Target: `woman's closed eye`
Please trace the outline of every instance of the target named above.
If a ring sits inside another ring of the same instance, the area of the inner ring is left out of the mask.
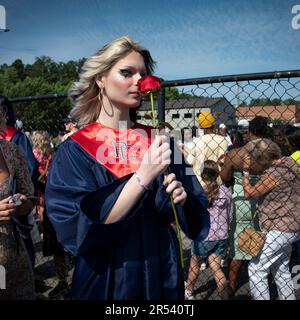
[[[120,73],[125,77],[129,77],[133,76],[135,72],[130,69],[120,69]],[[140,71],[140,76],[143,77],[147,74],[145,73],[147,72],[143,71],[141,73]]]
[[[133,74],[133,72],[129,69],[121,69],[120,72],[124,77],[131,77]]]

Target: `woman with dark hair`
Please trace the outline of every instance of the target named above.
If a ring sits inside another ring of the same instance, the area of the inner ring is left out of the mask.
[[[0,95],[0,107],[3,111],[4,121],[2,132],[0,135],[0,139],[4,139],[13,143],[17,145],[21,150],[24,154],[31,178],[35,188],[38,186],[39,170],[38,172],[39,165],[33,153],[32,148],[31,142],[27,136],[22,132],[16,129],[15,125],[17,118],[15,115],[12,104],[10,102],[7,97]],[[35,251],[31,236],[30,231],[32,227],[28,221],[28,216],[21,216],[15,221],[19,223],[19,229],[22,234],[23,238],[31,260],[32,266],[34,266],[35,262]]]
[[[292,126],[288,128],[287,127],[284,131],[284,135],[287,143],[287,146],[291,154],[291,157],[298,163],[300,160],[299,161],[300,145],[300,128]]]
[[[6,276],[6,286],[5,290],[0,290],[0,300],[5,299],[35,299],[33,273],[28,254],[25,247],[19,228],[19,224],[17,218],[25,216],[33,209],[33,203],[29,199],[33,194],[34,189],[30,177],[24,156],[17,146],[3,139],[0,139],[0,265],[5,268]],[[5,123],[2,111],[0,107],[0,134]]]
[[[253,137],[267,138],[268,139],[274,140],[274,133],[271,127],[269,126],[268,125],[268,119],[265,117],[259,116],[254,117],[249,123],[249,127],[248,129],[250,136],[250,140],[254,140]]]
[[[78,80],[71,87],[69,93],[74,105],[71,116],[77,120],[80,127],[85,126],[73,134],[61,144],[54,158],[48,178],[46,190],[46,204],[48,215],[57,233],[58,239],[66,249],[77,257],[72,284],[72,298],[77,299],[126,299],[184,299],[183,271],[180,265],[178,241],[171,224],[174,218],[169,196],[171,195],[176,206],[182,230],[190,237],[202,239],[207,235],[209,227],[209,217],[206,207],[206,197],[195,176],[186,175],[187,164],[175,164],[171,156],[174,142],[170,145],[166,136],[155,136],[156,129],[136,123],[133,116],[143,100],[137,83],[143,76],[152,74],[154,63],[149,52],[129,37],[121,37],[106,45],[86,61]],[[168,166],[172,174],[165,173]]]
[[[237,129],[232,129],[230,132],[230,136],[232,143],[233,144],[228,147],[228,151],[232,150],[233,149],[243,147],[245,143],[244,144],[243,134]]]
[[[229,285],[230,295],[234,296],[237,289],[237,279],[239,271],[243,263],[250,261],[252,257],[239,249],[237,242],[238,234],[245,228],[254,226],[253,215],[256,209],[256,199],[246,199],[244,196],[242,170],[243,172],[243,159],[247,154],[246,145],[231,149],[227,154],[220,174],[224,184],[227,186],[232,186],[233,194],[234,212],[229,234]],[[268,129],[267,119],[259,116],[251,120],[249,124],[248,137],[251,141],[255,141],[260,138],[260,135],[265,136]],[[259,163],[253,162],[251,165],[251,174],[250,179],[253,184],[258,180],[259,176],[263,171]]]
[[[27,136],[22,132],[16,129],[15,126],[17,118],[15,115],[12,104],[10,102],[7,97],[0,95],[0,106],[2,109],[4,114],[5,124],[2,131],[1,136],[2,138],[15,144],[19,146],[25,155],[29,170],[31,176],[34,184],[36,183],[39,176],[38,171],[38,167],[39,165],[34,156],[32,149],[31,143]]]

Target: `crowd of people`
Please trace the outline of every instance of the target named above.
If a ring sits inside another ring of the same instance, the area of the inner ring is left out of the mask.
[[[55,232],[46,213],[45,200],[45,190],[47,179],[53,156],[60,143],[64,140],[64,136],[53,139],[47,131],[36,131],[23,133],[19,125],[12,105],[6,97],[0,95],[0,140],[2,153],[0,175],[0,196],[1,201],[0,212],[0,260],[6,271],[6,289],[0,291],[0,299],[34,299],[39,291],[47,286],[34,278],[34,269],[36,262],[36,254],[33,240],[38,241],[42,240],[43,246],[43,257],[53,256],[55,271],[59,281],[57,286],[49,293],[49,297],[54,296],[62,290],[67,289],[65,261],[65,252],[57,240]],[[24,203],[18,209],[12,201],[12,195],[17,195],[18,198],[23,199]],[[63,121],[69,125],[70,120],[76,125],[75,120],[68,117]],[[23,214],[18,214],[23,206],[28,209]],[[70,128],[65,125],[67,135]],[[30,261],[29,266],[24,263]]]
[[[35,299],[36,285],[34,278],[35,254],[31,233],[32,227],[29,221],[37,221],[39,234],[43,242],[43,256],[54,256],[55,272],[60,282],[48,296],[55,297],[58,292],[67,288],[66,255],[74,257],[75,264],[71,288],[72,299],[124,300],[129,299],[193,299],[198,279],[201,275],[201,263],[206,262],[211,270],[221,299],[230,299],[237,292],[237,277],[242,264],[248,265],[251,299],[269,299],[268,274],[273,273],[280,299],[296,299],[290,269],[293,264],[300,264],[300,182],[299,178],[300,162],[299,128],[290,124],[282,127],[279,135],[268,125],[266,117],[259,117],[241,122],[235,127],[217,122],[213,114],[207,111],[199,113],[198,122],[201,135],[195,136],[195,128],[182,128],[182,141],[170,138],[170,134],[136,122],[136,109],[142,104],[142,97],[137,82],[153,72],[155,64],[149,51],[128,37],[121,37],[106,45],[85,61],[78,79],[70,88],[69,93],[73,108],[64,121],[65,131],[52,138],[47,131],[22,132],[11,105],[7,98],[0,96],[0,261],[7,271],[6,290],[0,290],[0,299]],[[261,229],[267,236],[260,255],[253,257],[240,250],[237,240],[239,233],[248,226]],[[190,265],[186,278],[180,261],[181,249],[174,227],[174,220],[178,222],[181,229],[192,242]],[[178,162],[175,158],[178,152],[183,160]],[[228,270],[223,269],[226,258]]]
[[[217,196],[209,209],[211,218],[211,228],[208,237],[201,243],[193,242],[189,273],[186,285],[186,299],[194,299],[194,287],[198,276],[201,261],[207,260],[212,271],[221,297],[227,299],[234,296],[237,290],[237,279],[240,269],[243,264],[248,268],[250,291],[252,299],[270,300],[268,281],[268,276],[271,272],[276,283],[279,298],[294,300],[295,296],[291,272],[292,267],[300,263],[299,247],[300,229],[300,220],[299,163],[300,129],[290,123],[281,127],[278,135],[278,128],[272,128],[265,117],[258,116],[247,122],[243,121],[228,132],[225,124],[221,124],[216,129],[216,122],[212,114],[207,112],[202,112],[198,117],[199,125],[203,130],[203,136],[188,139],[188,148],[183,143],[183,151],[188,162],[193,166],[195,173],[205,190],[207,190],[207,162],[212,160],[215,165],[214,179],[216,180],[215,187],[218,191]],[[257,257],[253,257],[239,248],[238,242],[239,234],[248,227],[262,230],[267,236],[261,252]],[[221,264],[221,258],[227,259],[228,267],[227,280],[223,272],[219,272]],[[220,251],[220,245],[226,242],[225,248]],[[221,191],[228,187],[228,195]],[[206,192],[209,200],[211,191]],[[194,250],[199,247],[203,249]],[[219,175],[221,179],[217,180]]]

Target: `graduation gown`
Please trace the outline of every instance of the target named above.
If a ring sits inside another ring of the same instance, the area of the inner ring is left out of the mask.
[[[57,233],[58,239],[67,250],[77,257],[72,284],[72,299],[184,299],[183,271],[180,265],[179,249],[177,236],[171,224],[175,220],[169,197],[163,185],[163,175],[157,177],[126,217],[119,221],[109,224],[103,223],[125,185],[139,165],[125,168],[117,163],[111,166],[100,162],[95,155],[99,138],[97,134],[100,124],[94,123],[80,130],[61,144],[54,158],[46,186],[46,203],[48,215]],[[209,229],[209,214],[206,209],[207,199],[195,175],[185,175],[187,164],[179,165],[172,163],[169,168],[183,184],[188,195],[184,206],[176,205],[182,231],[191,239],[202,240],[207,236]],[[149,132],[149,127],[136,125],[130,131],[141,128]],[[121,153],[115,149],[115,157],[119,157]],[[148,139],[147,149],[152,141]],[[110,139],[104,139],[107,145]],[[141,158],[145,150],[139,154]],[[130,159],[129,153],[126,159]]]

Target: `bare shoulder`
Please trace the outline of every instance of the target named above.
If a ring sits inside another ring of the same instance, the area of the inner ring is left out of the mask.
[[[239,170],[243,167],[242,166],[243,159],[246,154],[246,149],[243,147],[239,147],[241,148],[236,148],[229,151],[227,155],[229,161],[231,161],[234,168],[234,169]]]

